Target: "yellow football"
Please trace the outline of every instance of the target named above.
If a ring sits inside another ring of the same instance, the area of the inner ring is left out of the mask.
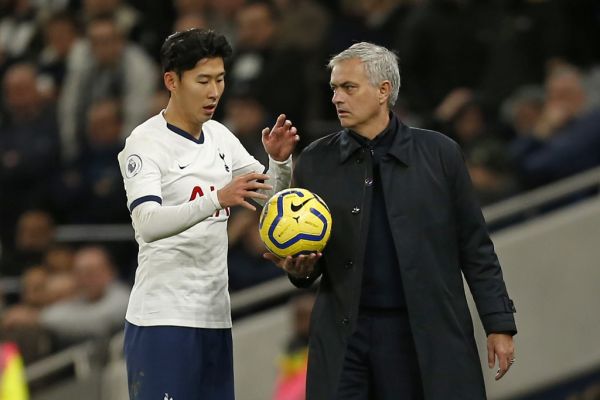
[[[324,249],[331,232],[332,221],[329,209],[323,200],[317,195],[308,190],[300,188],[290,188],[279,192],[272,196],[265,205],[261,213],[259,224],[260,237],[270,252],[280,257],[293,256],[318,252]]]

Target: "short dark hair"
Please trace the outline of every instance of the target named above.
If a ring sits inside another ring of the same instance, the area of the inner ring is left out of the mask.
[[[211,58],[220,57],[225,61],[232,55],[232,48],[225,37],[209,29],[200,29],[196,28],[181,32],[177,32],[169,36],[162,45],[160,53],[163,72],[174,71],[180,77],[183,72],[194,68],[199,61],[205,58]]]

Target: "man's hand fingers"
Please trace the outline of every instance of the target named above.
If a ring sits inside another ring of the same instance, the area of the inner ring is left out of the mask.
[[[254,173],[249,173],[241,176],[240,179],[245,180],[243,181],[249,182],[255,180],[260,180],[264,181],[269,179],[269,177],[267,174],[263,174],[252,172]]]
[[[256,211],[256,207],[246,201],[242,201],[239,205],[252,211]]]
[[[262,193],[257,192],[253,191],[246,191],[244,194],[244,198],[251,198],[256,199],[267,200],[268,198],[268,196]]]
[[[494,367],[495,363],[495,352],[492,343],[488,342],[487,346],[488,366],[490,369]]]
[[[283,269],[283,264],[284,260],[272,253],[268,252],[267,253],[263,253],[263,258],[273,262],[276,266]]]
[[[250,191],[251,190],[261,190],[259,189],[267,190],[271,190],[274,188],[270,185],[265,183],[254,181],[252,182],[248,182],[245,188]]]
[[[495,380],[498,380],[502,378],[507,372],[510,367],[510,365],[509,358],[505,355],[497,355],[497,358],[499,362],[499,368],[496,375]]]
[[[506,373],[508,370],[508,368],[499,368],[497,371],[495,378],[496,381],[500,380]]]
[[[306,269],[305,263],[306,257],[306,255],[300,255],[295,258],[295,267],[296,271],[300,274],[304,274],[304,270]]]
[[[286,121],[286,117],[285,114],[280,114],[277,119],[274,126],[274,129],[282,127]]]

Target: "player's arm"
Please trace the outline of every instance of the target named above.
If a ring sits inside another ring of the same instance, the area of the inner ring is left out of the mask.
[[[237,205],[247,206],[244,199],[254,197],[261,200],[265,195],[249,192],[255,189],[270,189],[270,186],[255,181],[267,179],[266,175],[258,174],[241,176],[234,179],[218,192],[210,191],[207,195],[179,205],[167,206],[162,206],[162,195],[161,180],[162,174],[160,165],[167,165],[169,161],[158,147],[150,143],[128,138],[125,148],[118,156],[133,223],[136,230],[145,242],[151,242],[179,234],[212,215],[216,210]]]
[[[183,204],[175,206],[162,206],[158,201],[148,201],[139,205],[132,210],[132,219],[137,230],[145,242],[151,242],[178,234],[188,229],[209,217],[217,210],[238,205],[254,210],[254,206],[247,202],[249,198],[265,201],[266,195],[254,191],[258,189],[267,191],[271,186],[257,181],[268,179],[267,175],[251,173],[236,178],[217,192],[209,192],[209,196],[203,196]]]
[[[136,230],[145,242],[149,243],[179,234],[212,215],[217,210],[221,208],[210,196],[203,196],[189,202],[175,206],[162,206],[159,202],[153,201],[148,201],[141,204],[134,208],[132,212],[132,220]]]
[[[167,165],[168,160],[159,147],[151,142],[131,138],[127,140],[124,150],[118,156],[120,166],[128,201],[128,207],[132,217],[133,224],[137,232],[145,242],[151,242],[178,234],[211,215],[216,210],[220,208],[216,193],[212,192],[193,201],[176,206],[162,206],[162,187],[161,183],[162,175],[161,165]]]

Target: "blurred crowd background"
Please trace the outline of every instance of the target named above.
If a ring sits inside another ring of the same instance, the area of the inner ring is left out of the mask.
[[[0,77],[2,94],[0,108],[0,276],[3,282],[17,281],[17,290],[4,290],[0,320],[1,337],[19,341],[26,364],[80,340],[120,330],[136,265],[134,243],[116,247],[105,243],[68,243],[56,241],[57,225],[130,223],[122,181],[116,157],[131,129],[165,107],[169,97],[163,86],[158,57],[161,44],[170,33],[191,28],[212,28],[226,35],[234,47],[234,56],[227,64],[226,88],[215,118],[229,127],[256,158],[266,163],[259,132],[283,112],[297,125],[302,138],[298,151],[312,140],[338,129],[325,66],[330,56],[358,41],[370,41],[393,49],[400,58],[402,84],[396,111],[408,125],[441,131],[461,144],[480,202],[486,205],[600,165],[600,2],[591,0],[183,0],[0,0]],[[263,247],[258,236],[256,214],[238,210],[230,219],[230,291],[243,289],[281,274],[261,257]]]

